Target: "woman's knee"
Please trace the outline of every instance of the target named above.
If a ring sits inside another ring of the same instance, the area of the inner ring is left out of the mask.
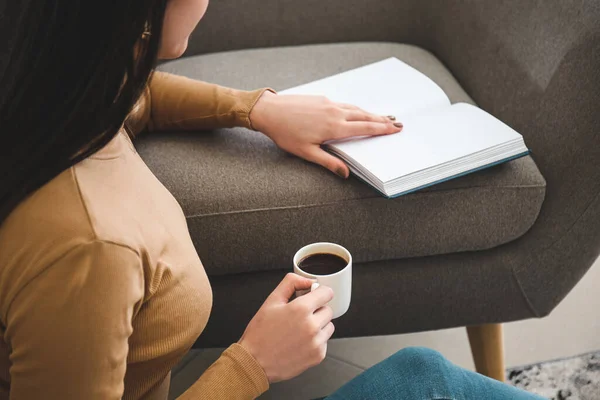
[[[414,376],[428,377],[443,374],[451,369],[452,364],[441,354],[434,350],[422,347],[409,347],[399,351],[386,360],[398,370],[403,371]]]
[[[403,349],[366,371],[339,390],[331,399],[414,399],[454,398],[455,368],[438,352],[426,348],[412,347]]]

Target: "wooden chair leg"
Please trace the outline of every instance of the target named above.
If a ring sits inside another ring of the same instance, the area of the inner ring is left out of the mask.
[[[488,324],[484,325],[467,327],[468,336],[473,357],[477,372],[504,383],[505,379],[504,344],[502,324]]]

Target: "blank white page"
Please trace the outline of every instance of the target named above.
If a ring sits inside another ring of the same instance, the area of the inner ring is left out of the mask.
[[[341,142],[331,143],[328,145],[346,154],[384,183],[400,177],[455,160],[462,157],[521,138],[520,134],[491,115],[476,107],[465,103],[458,103],[451,106],[410,116],[402,120],[404,126],[403,131],[397,134],[378,137],[363,138]]]
[[[394,115],[403,121],[406,115],[419,111],[450,105],[450,101],[441,88],[425,75],[396,58],[391,58],[381,61],[280,92],[280,94],[298,94],[323,95],[336,102],[352,104],[371,112],[381,115]]]

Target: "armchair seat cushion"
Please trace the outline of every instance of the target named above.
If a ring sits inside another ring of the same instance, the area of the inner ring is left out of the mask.
[[[545,181],[531,157],[523,158],[391,200],[385,198],[354,177],[344,181],[320,167],[286,154],[260,133],[238,128],[203,132],[164,132],[141,135],[136,144],[139,152],[150,168],[179,201],[186,215],[192,238],[210,276],[291,268],[292,255],[300,246],[317,241],[329,241],[341,244],[349,249],[357,263],[490,249],[516,239],[528,231],[538,216],[545,194]],[[397,57],[429,76],[446,92],[452,102],[474,102],[446,68],[434,55],[418,47],[391,43],[367,43],[363,42],[235,51],[191,57],[163,64],[160,69],[198,79],[243,89],[252,89],[267,86],[280,90],[393,56]],[[402,121],[402,110],[398,110],[397,118]]]

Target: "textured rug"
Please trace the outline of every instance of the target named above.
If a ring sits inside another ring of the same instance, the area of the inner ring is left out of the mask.
[[[600,351],[578,356],[515,368],[508,370],[507,376],[510,383],[527,391],[538,394],[546,398],[554,400],[600,400]]]

